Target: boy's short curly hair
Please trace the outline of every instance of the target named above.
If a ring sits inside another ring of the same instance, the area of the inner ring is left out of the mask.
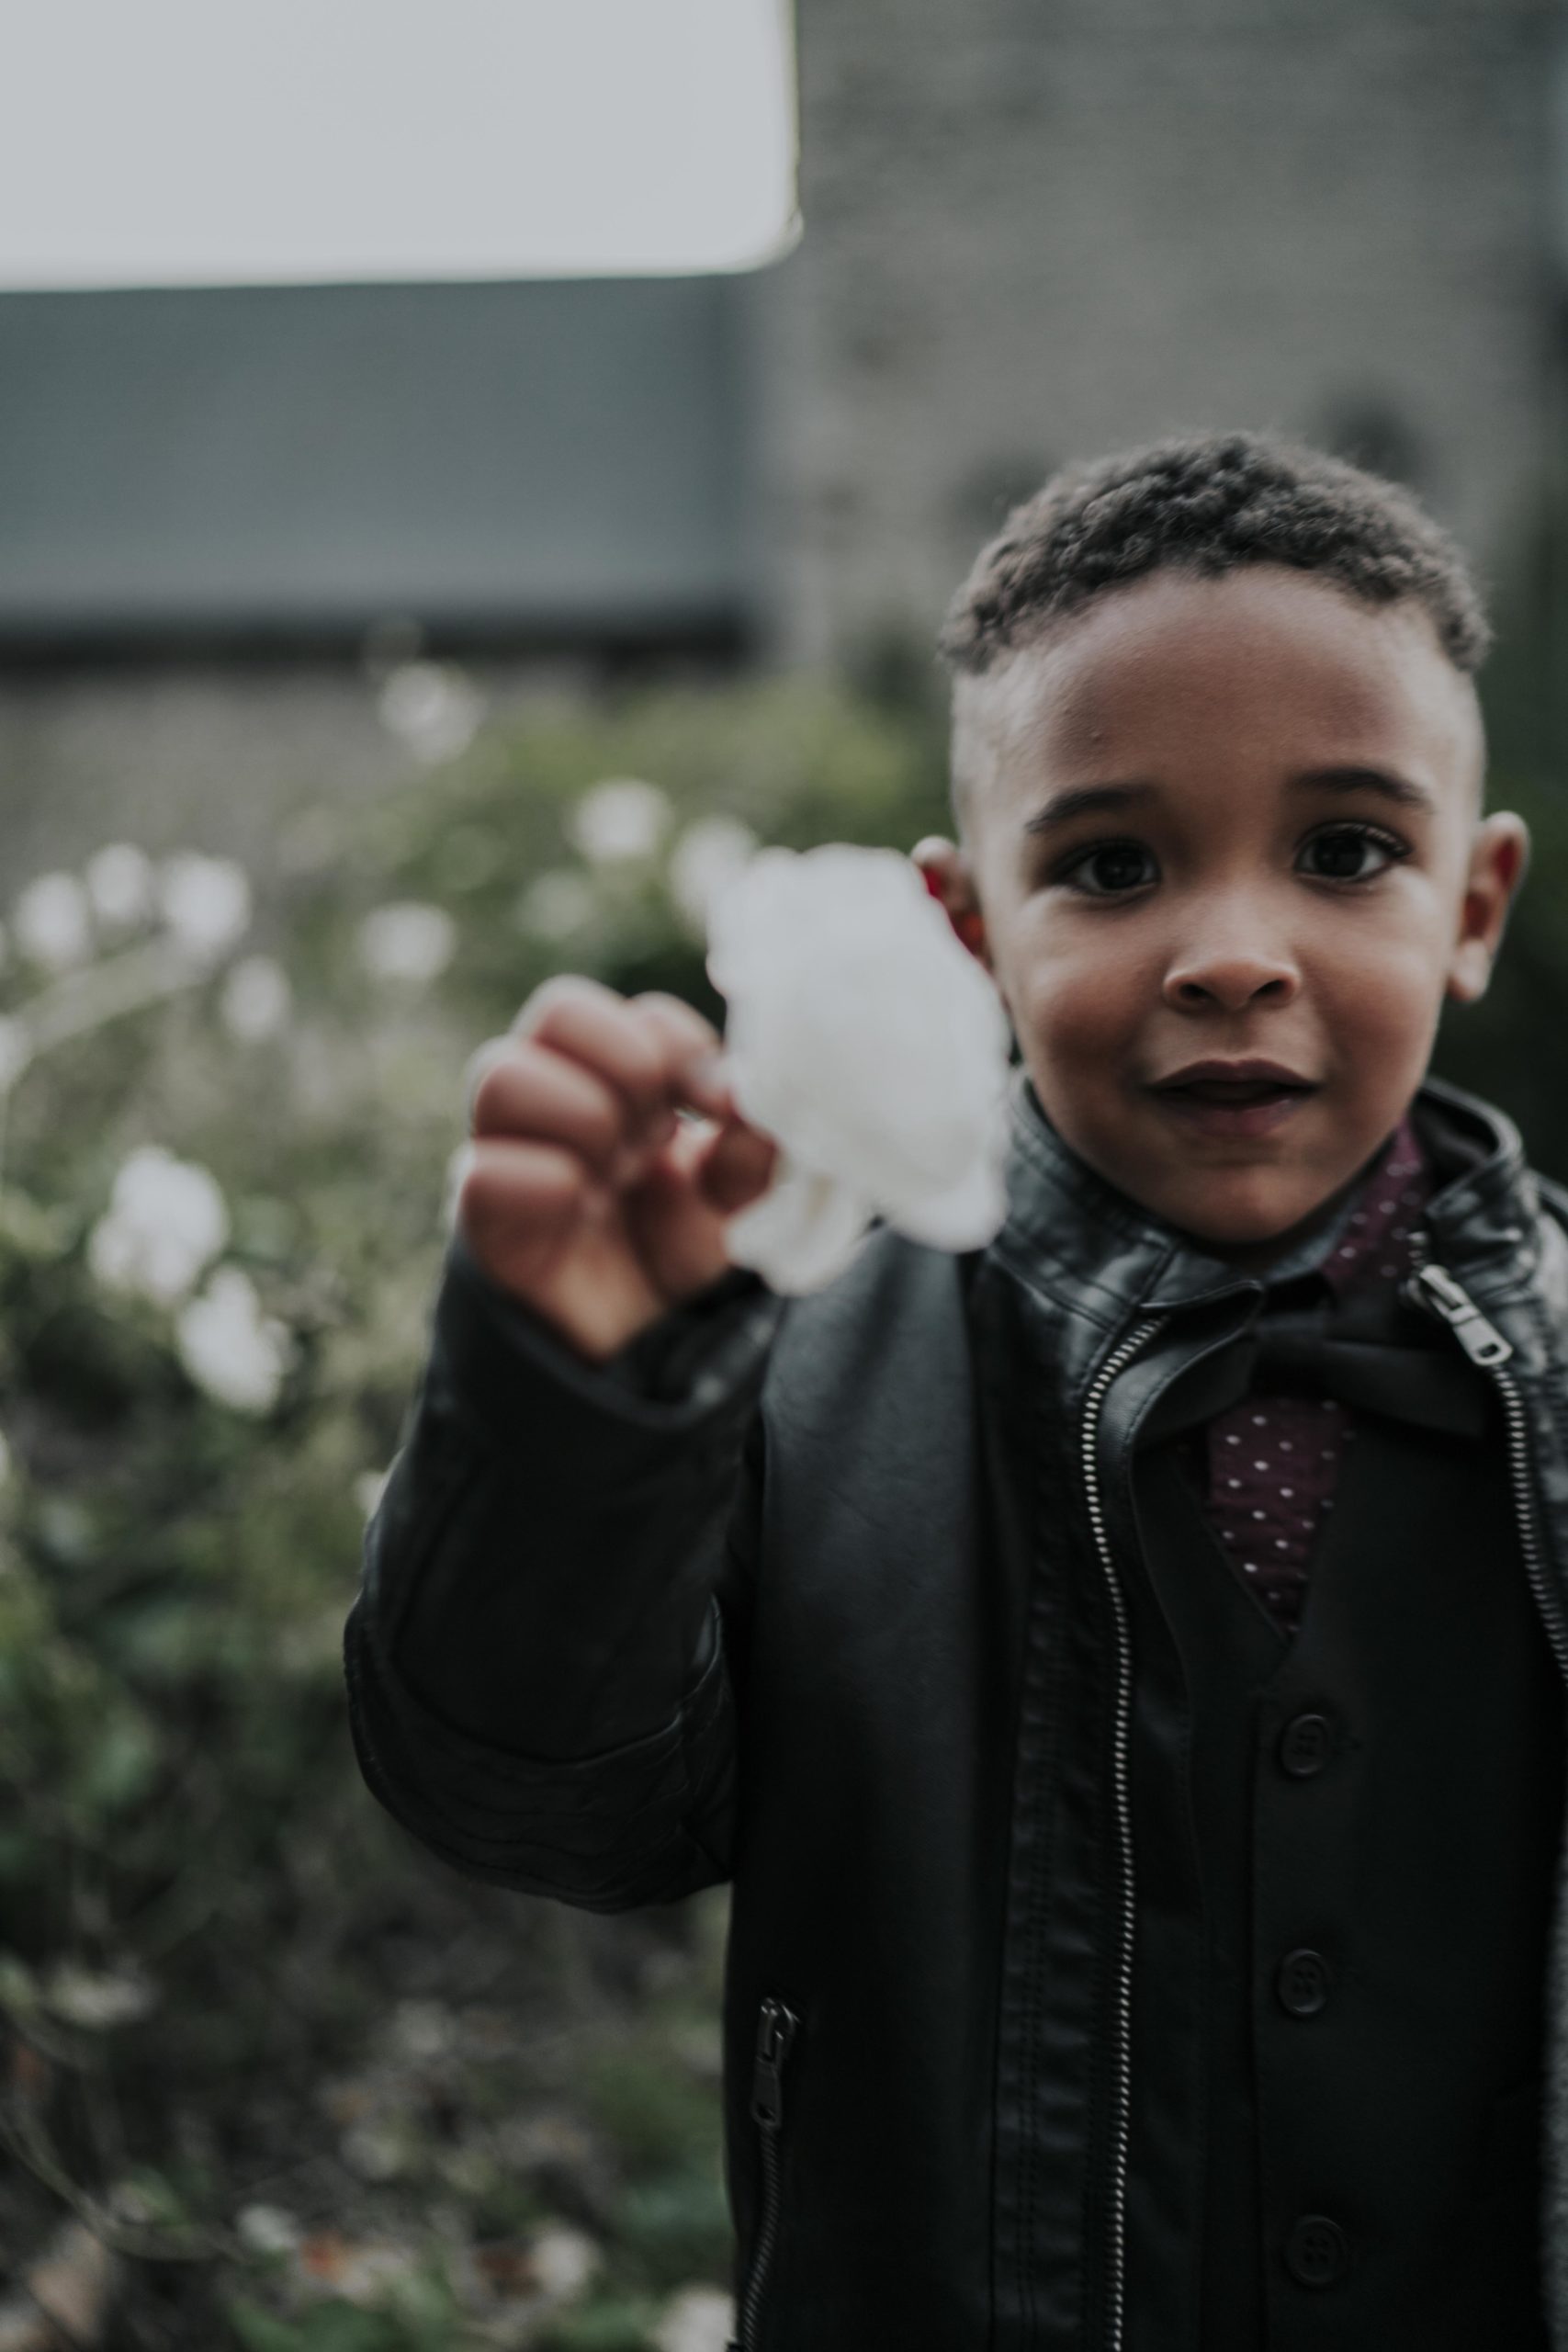
[[[1270,562],[1317,574],[1375,605],[1411,598],[1426,607],[1448,659],[1465,675],[1481,666],[1491,635],[1476,584],[1457,546],[1405,490],[1348,463],[1273,435],[1233,432],[1166,439],[1056,472],[1032,498],[1016,507],[980,554],[951,606],[938,642],[944,660],[956,671],[977,675],[1053,619],[1069,615],[1103,593],[1164,568],[1215,578],[1252,563]]]

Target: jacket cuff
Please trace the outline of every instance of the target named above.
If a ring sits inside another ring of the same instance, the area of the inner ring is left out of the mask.
[[[509,1442],[515,1433],[517,1408],[536,1396],[541,1371],[580,1401],[645,1427],[672,1432],[698,1428],[729,1405],[752,1403],[786,1304],[750,1270],[733,1267],[709,1289],[675,1308],[615,1355],[598,1363],[581,1354],[545,1318],[492,1283],[456,1234],[448,1249],[435,1314],[436,1331],[454,1385],[491,1433]]]

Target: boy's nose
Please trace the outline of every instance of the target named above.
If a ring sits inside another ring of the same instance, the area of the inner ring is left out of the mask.
[[[1175,1010],[1190,1012],[1212,1005],[1231,1012],[1243,1011],[1258,1001],[1279,1006],[1290,1002],[1300,989],[1300,975],[1292,959],[1263,939],[1228,940],[1216,937],[1194,942],[1169,964],[1163,985],[1164,1001]]]

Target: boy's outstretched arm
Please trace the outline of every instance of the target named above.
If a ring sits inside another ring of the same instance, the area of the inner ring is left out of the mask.
[[[344,1631],[352,1736],[366,1781],[381,1804],[429,1849],[468,1874],[601,1910],[673,1899],[728,1873],[732,1819],[737,1683],[742,1678],[750,1561],[761,1475],[760,1399],[770,1346],[783,1306],[754,1274],[704,1264],[701,1287],[630,1317],[631,1330],[572,1329],[558,1303],[574,1295],[569,1247],[542,1255],[555,1312],[542,1313],[481,1263],[460,1215],[436,1304],[432,1348],[400,1453],[366,1538],[361,1586]],[[712,1144],[688,1130],[651,1170],[654,1193],[672,1196]],[[607,1229],[602,1203],[591,1241],[602,1262]],[[519,1220],[502,1221],[502,1245],[516,1253]],[[604,1287],[590,1283],[580,1294],[600,1314]],[[636,1209],[623,1202],[617,1228],[632,1229]],[[517,1098],[502,1096],[515,1134]]]

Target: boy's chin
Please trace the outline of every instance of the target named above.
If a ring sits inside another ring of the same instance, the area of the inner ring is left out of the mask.
[[[1292,1248],[1330,1219],[1344,1190],[1342,1186],[1316,1197],[1276,1186],[1239,1189],[1235,1200],[1216,1199],[1212,1183],[1204,1188],[1204,1196],[1180,1197],[1153,1205],[1167,1221],[1185,1232],[1211,1254],[1225,1258],[1267,1258]]]

